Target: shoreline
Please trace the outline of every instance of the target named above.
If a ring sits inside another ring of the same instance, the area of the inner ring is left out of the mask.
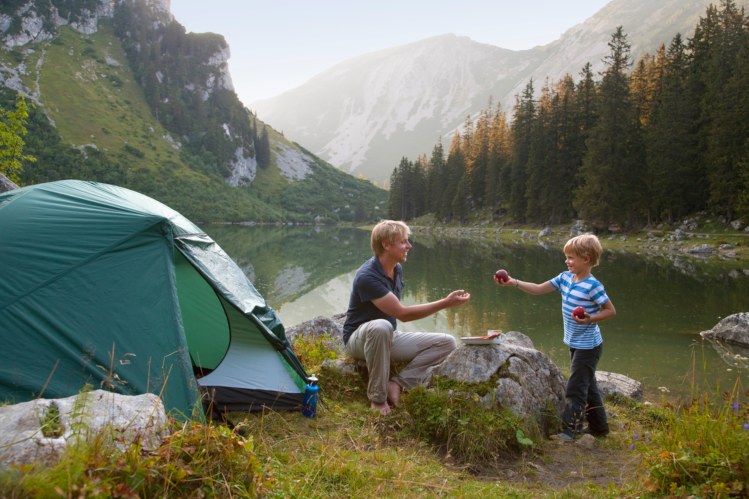
[[[742,230],[727,230],[706,232],[698,231],[687,231],[680,229],[647,228],[637,232],[610,232],[598,235],[606,251],[629,253],[646,256],[660,256],[670,259],[680,257],[699,261],[724,262],[744,267],[743,272],[749,276],[749,232]],[[586,231],[575,224],[539,227],[482,223],[471,226],[459,226],[424,223],[417,220],[408,224],[413,233],[420,235],[467,239],[525,246],[562,247],[569,238]]]

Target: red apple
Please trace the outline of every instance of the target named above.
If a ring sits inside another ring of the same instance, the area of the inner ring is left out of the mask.
[[[495,271],[495,278],[501,282],[507,282],[509,279],[509,275],[507,271],[503,269],[502,269]]]
[[[580,306],[573,308],[572,314],[574,318],[575,317],[579,319],[584,319],[585,317],[585,311],[584,307]]]

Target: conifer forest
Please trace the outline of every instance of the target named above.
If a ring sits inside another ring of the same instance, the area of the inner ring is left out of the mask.
[[[404,157],[390,177],[389,216],[406,220],[432,213],[438,220],[460,224],[474,211],[482,211],[520,223],[559,224],[579,217],[598,227],[636,228],[647,224],[674,222],[687,215],[705,211],[729,220],[749,214],[749,24],[744,12],[731,0],[722,0],[719,6],[709,6],[690,36],[677,35],[666,45],[634,61],[626,34],[620,26],[611,36],[603,72],[594,75],[588,62],[576,78],[569,74],[557,82],[544,81],[538,93],[532,79],[515,99],[511,118],[498,106],[490,105],[476,116],[467,118],[462,128],[455,133],[446,153],[440,140],[429,155],[423,154],[414,161]]]

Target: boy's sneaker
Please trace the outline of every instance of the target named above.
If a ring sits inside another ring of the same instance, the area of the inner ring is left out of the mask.
[[[564,442],[573,442],[576,440],[574,435],[571,433],[566,431],[552,436],[551,439],[556,440]]]

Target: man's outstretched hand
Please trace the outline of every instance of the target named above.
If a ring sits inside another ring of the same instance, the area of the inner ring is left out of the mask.
[[[459,306],[467,302],[470,298],[470,294],[464,290],[455,290],[449,294],[446,298],[449,307]]]

